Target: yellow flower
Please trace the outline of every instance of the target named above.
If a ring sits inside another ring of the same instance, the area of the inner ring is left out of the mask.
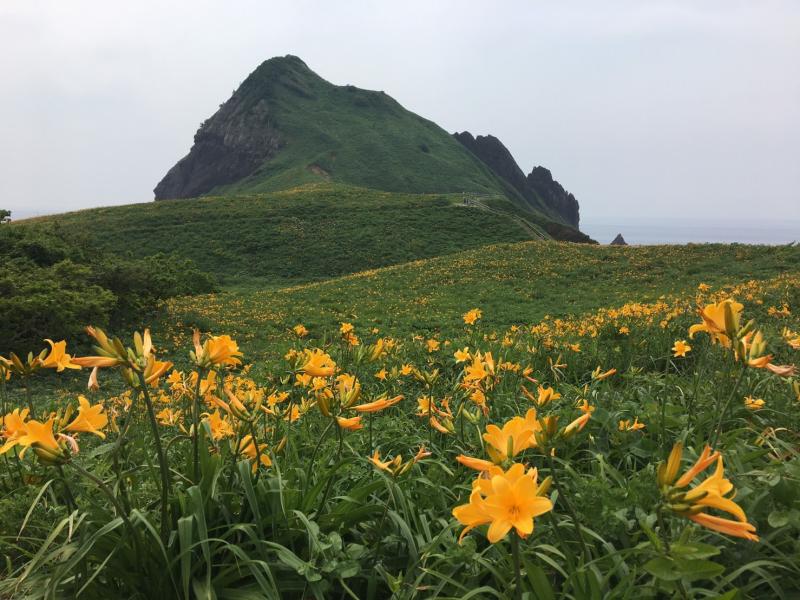
[[[296,324],[292,329],[295,334],[296,335],[300,338],[306,337],[309,333],[307,329],[304,325],[300,324]]]
[[[167,378],[167,382],[172,386],[178,386],[182,385],[183,381],[182,374],[179,370],[173,370]]]
[[[491,424],[487,426],[483,438],[488,445],[486,450],[492,460],[498,464],[529,448],[536,447],[535,433],[542,428],[536,418],[536,410],[532,408],[527,412],[525,417],[517,416],[506,422],[501,429],[497,425]]]
[[[43,462],[48,463],[58,462],[67,457],[64,452],[56,440],[53,432],[53,428],[55,417],[51,417],[45,424],[35,420],[26,421],[25,426],[25,432],[17,439],[17,444],[24,448],[23,452],[31,447],[37,455]]]
[[[159,423],[159,424],[173,426],[177,424],[182,414],[182,410],[174,410],[168,407],[164,408],[155,415]]]
[[[401,401],[403,397],[401,394],[390,399],[385,397],[380,398],[372,402],[354,406],[351,409],[364,413],[372,413],[381,411],[394,405]]]
[[[796,350],[800,350],[800,333],[796,333],[787,328],[784,328],[782,335],[785,340],[790,347]]]
[[[591,418],[591,411],[585,412],[566,426],[563,431],[563,436],[568,437],[577,432],[582,430]]]
[[[455,350],[454,356],[456,363],[464,362],[470,359],[469,347],[464,347],[463,350]]]
[[[200,341],[200,331],[195,329],[193,337],[194,345],[195,349],[194,353],[195,361],[199,366],[208,367],[215,365],[230,366],[236,366],[241,364],[240,358],[242,355],[236,342],[228,335],[215,336],[209,337],[201,346]]]
[[[672,348],[674,358],[675,357],[685,357],[692,348],[685,340],[676,340]]]
[[[524,465],[516,463],[505,472],[495,472],[490,479],[477,480],[470,497],[469,504],[456,507],[453,511],[453,516],[466,527],[459,539],[472,529],[483,524],[489,524],[487,536],[490,543],[496,543],[504,538],[513,528],[517,535],[524,538],[531,534],[534,528],[534,518],[551,510],[553,506],[550,500],[540,495],[543,491],[538,484],[536,469],[531,469],[526,474]]]
[[[736,357],[748,366],[755,368],[766,368],[772,359],[772,355],[766,354],[766,342],[761,331],[752,332],[751,331],[739,340],[736,346],[735,351]]]
[[[627,335],[630,333],[630,329],[626,326],[623,326],[618,329],[618,333],[622,335]]]
[[[744,399],[744,406],[748,409],[754,411],[761,410],[764,406],[766,402],[762,399],[755,399],[749,396]]]
[[[375,343],[375,344],[370,347],[369,353],[369,357],[371,361],[375,361],[387,354],[388,346],[386,342],[383,338],[378,338]]]
[[[537,404],[540,406],[544,406],[554,400],[561,398],[561,394],[556,392],[552,387],[546,389],[544,386],[538,385],[538,391]]]
[[[3,427],[0,434],[6,441],[0,449],[0,454],[3,454],[18,444],[20,439],[26,432],[26,422],[30,411],[27,409],[16,409],[4,416],[0,422]]]
[[[620,420],[618,427],[620,431],[634,431],[639,430],[645,428],[645,424],[638,422],[638,417],[635,418],[632,424],[630,420]]]
[[[254,442],[252,436],[248,434],[241,439],[238,446],[237,451],[248,458],[252,463],[252,472],[255,473],[257,471],[259,464],[267,468],[271,466],[272,462],[269,456],[266,452],[267,444],[258,444],[258,447]]]
[[[394,459],[387,461],[381,461],[379,450],[375,449],[373,456],[369,460],[378,468],[387,472],[396,477],[405,473],[416,463],[426,457],[431,455],[431,452],[425,450],[424,446],[418,450],[416,455],[409,461],[404,462],[401,455],[397,455]]]
[[[743,309],[743,305],[731,299],[726,299],[717,303],[713,303],[697,310],[703,322],[690,326],[689,333],[690,340],[698,332],[705,332],[709,334],[714,342],[718,342],[726,347],[730,347],[731,339],[735,337],[739,331],[740,316]]]
[[[412,374],[414,369],[412,365],[410,364],[404,364],[401,366],[400,373],[401,375],[406,376]]]
[[[363,425],[361,423],[361,415],[355,417],[349,418],[340,417],[336,417],[337,421],[339,427],[343,429],[353,431],[358,430],[363,428]]]
[[[379,379],[380,380],[385,381],[387,378],[387,372],[385,368],[382,368],[381,370],[375,373],[375,377]]]
[[[108,423],[108,419],[107,415],[103,413],[104,407],[100,404],[93,405],[82,395],[78,396],[79,406],[78,414],[75,418],[65,429],[71,432],[85,432],[94,434],[104,439],[105,435],[101,430],[106,427]]]
[[[474,325],[482,316],[482,312],[479,308],[475,308],[470,310],[466,313],[462,317],[465,324],[470,325]]]
[[[211,432],[212,439],[216,441],[233,435],[234,431],[230,422],[220,414],[218,407],[213,413],[204,413],[204,422],[208,424]]]
[[[468,384],[471,383],[477,383],[488,377],[489,374],[485,367],[479,353],[475,355],[471,364],[465,367],[464,372],[464,382]]]
[[[354,326],[350,323],[344,322],[340,324],[340,328],[339,330],[341,335],[345,336],[348,334],[352,333],[354,330]]]
[[[682,445],[679,441],[673,448],[667,462],[658,466],[658,479],[662,494],[671,510],[707,528],[721,533],[754,541],[758,541],[754,526],[748,522],[744,511],[732,499],[735,491],[730,481],[724,478],[723,458],[719,452],[713,452],[707,445],[694,465],[675,481],[680,465],[682,454]],[[688,491],[683,491],[699,474],[715,462],[717,466],[713,475]],[[708,508],[717,509],[733,516],[735,520],[723,518],[703,511]]]
[[[360,399],[361,391],[361,385],[354,375],[343,373],[336,378],[335,389],[338,401],[341,406],[346,408],[351,406]],[[332,393],[325,389],[326,379],[318,378],[314,380],[317,399],[324,404],[333,397]],[[320,406],[324,415],[326,411],[326,406]]]
[[[42,361],[43,368],[55,368],[58,372],[62,372],[65,368],[72,369],[81,369],[81,365],[73,363],[71,355],[66,353],[66,341],[54,342],[49,339],[44,340],[50,345],[50,351],[46,358]]]
[[[596,381],[600,381],[612,376],[618,371],[614,368],[608,370],[604,372],[601,372],[601,368],[599,365],[592,373],[592,379]]]
[[[304,373],[312,377],[328,377],[333,375],[336,367],[336,364],[328,354],[319,349],[311,350],[307,349],[304,351],[305,357],[305,362],[300,368]]]
[[[461,454],[455,458],[459,463],[469,468],[484,472],[490,471],[496,467],[495,463],[482,459],[471,457]]]
[[[428,339],[426,342],[426,346],[428,353],[432,353],[439,350],[440,346],[440,342],[434,339]]]

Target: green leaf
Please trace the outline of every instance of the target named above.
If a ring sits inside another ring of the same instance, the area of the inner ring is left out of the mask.
[[[682,559],[676,559],[675,563],[678,571],[683,578],[692,581],[700,579],[711,579],[722,574],[725,570],[722,565],[706,560]]]
[[[665,581],[675,581],[681,578],[681,576],[678,572],[674,561],[664,557],[657,557],[647,562],[643,568],[649,573],[658,579]]]
[[[705,559],[720,554],[720,550],[716,547],[712,545],[695,542],[686,542],[688,543],[673,544],[670,549],[672,554],[677,558],[688,559]]]

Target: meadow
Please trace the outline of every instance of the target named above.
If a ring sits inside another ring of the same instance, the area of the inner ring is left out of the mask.
[[[792,598],[800,594],[800,384],[795,367],[800,353],[800,248],[727,245],[614,248],[536,241],[476,247],[390,266],[366,264],[363,271],[316,282],[237,277],[217,293],[170,299],[137,333],[89,329],[90,351],[78,340],[54,340],[0,361],[3,421],[0,472],[0,598],[516,598]],[[324,264],[330,249],[301,257],[310,265]]]

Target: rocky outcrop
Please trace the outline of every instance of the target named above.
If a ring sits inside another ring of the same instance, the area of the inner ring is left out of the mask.
[[[626,246],[628,245],[626,241],[624,239],[621,233],[619,233],[609,245]]]
[[[579,225],[579,206],[577,200],[556,181],[549,170],[540,166],[534,167],[531,173],[525,176],[509,151],[498,138],[491,135],[474,137],[469,131],[453,134],[456,139],[469,150],[498,176],[510,185],[534,208],[555,215],[565,223],[577,229]]]
[[[497,175],[507,182],[527,200],[531,200],[531,191],[528,187],[525,175],[516,162],[511,154],[498,138],[490,135],[474,137],[469,131],[453,133],[454,137],[484,163]]]
[[[550,208],[556,212],[569,224],[577,229],[579,225],[579,205],[573,194],[567,192],[559,182],[553,179],[551,172],[543,166],[535,166],[526,179],[528,184]]]
[[[266,61],[249,77],[219,109],[216,113],[201,125],[194,138],[194,143],[188,154],[170,169],[154,190],[156,200],[191,198],[203,195],[216,187],[238,182],[252,174],[266,161],[274,157],[285,143],[274,122],[267,99],[270,95],[272,86],[281,85],[299,96],[306,93],[299,81],[292,77],[291,68],[308,70],[304,62],[296,57],[288,56],[283,58]]]

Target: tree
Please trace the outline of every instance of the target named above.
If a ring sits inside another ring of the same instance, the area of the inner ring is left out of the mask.
[[[11,219],[11,211],[3,209],[0,209],[0,224],[9,222]]]

